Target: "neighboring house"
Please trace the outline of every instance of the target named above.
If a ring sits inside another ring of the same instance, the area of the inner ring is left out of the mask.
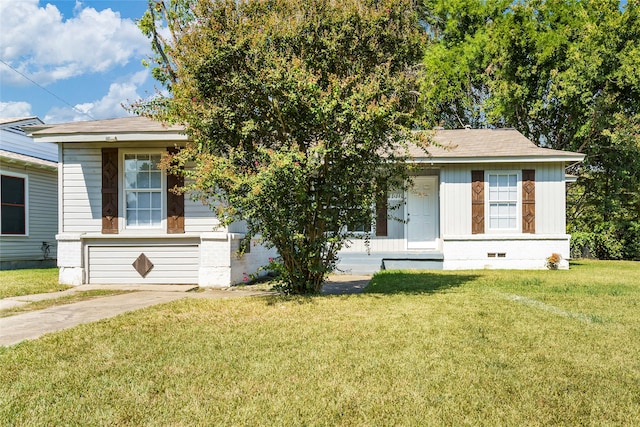
[[[203,286],[227,286],[242,282],[274,256],[274,251],[265,249],[255,238],[248,246],[246,253],[240,258],[237,254],[245,236],[243,224],[221,227],[211,208],[169,190],[180,184],[178,177],[165,174],[156,167],[163,153],[184,145],[187,139],[181,127],[167,127],[143,117],[128,117],[116,119],[33,127],[28,130],[36,141],[58,143],[60,156],[60,189],[58,252],[59,279],[61,283],[76,285],[87,283],[193,284]]]
[[[411,189],[406,192],[390,192],[386,207],[377,207],[377,219],[368,247],[363,240],[354,240],[349,248],[343,250],[338,268],[348,272],[363,273],[383,268],[478,269],[490,268],[531,269],[545,268],[546,258],[555,253],[563,256],[559,268],[568,268],[570,236],[566,234],[565,167],[585,159],[583,154],[538,147],[514,129],[459,129],[455,130],[435,130],[433,138],[438,145],[428,148],[429,156],[421,149],[413,148],[410,154],[418,169]],[[395,221],[386,219],[388,214],[401,220]]]
[[[0,118],[0,269],[32,268],[37,267],[55,267],[56,250],[57,212],[57,199],[58,189],[57,182],[58,170],[57,165],[58,149],[55,144],[37,144],[23,132],[23,126],[42,125],[42,121],[36,117],[25,118]]]
[[[203,286],[228,286],[242,281],[275,254],[254,241],[249,245],[250,252],[239,258],[236,254],[245,235],[242,223],[222,228],[210,208],[168,191],[180,181],[158,170],[155,166],[163,152],[185,145],[186,137],[181,127],[165,127],[146,118],[131,117],[118,119],[34,127],[29,130],[36,141],[59,143],[60,157],[60,221],[58,233],[60,281],[64,283],[191,283]],[[412,188],[406,192],[389,191],[386,205],[376,206],[377,222],[373,224],[368,248],[364,240],[355,239],[341,254],[340,270],[353,273],[370,273],[382,268],[470,269],[487,268],[544,268],[546,258],[557,252],[564,258],[561,268],[568,268],[569,238],[565,230],[565,167],[583,159],[582,154],[539,148],[515,130],[437,130],[434,138],[440,145],[429,148],[429,155],[417,147],[410,153],[417,169]]]

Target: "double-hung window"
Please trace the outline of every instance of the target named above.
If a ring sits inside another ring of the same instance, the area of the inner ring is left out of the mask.
[[[158,228],[162,226],[164,188],[163,183],[163,173],[158,167],[161,157],[161,153],[124,153],[124,198],[125,228]]]
[[[6,235],[27,235],[27,180],[26,176],[1,175],[0,190],[0,224],[1,234]]]
[[[518,199],[518,174],[515,172],[490,172],[488,175],[488,208],[489,230],[516,230],[518,226],[518,217],[517,213]]]

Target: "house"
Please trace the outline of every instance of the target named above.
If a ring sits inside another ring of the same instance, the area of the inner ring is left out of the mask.
[[[566,235],[565,168],[584,159],[583,154],[538,147],[515,129],[465,129],[449,130],[439,129],[432,134],[436,145],[428,148],[428,154],[418,147],[410,148],[410,157],[417,168],[411,188],[405,192],[389,192],[386,208],[377,208],[378,214],[368,246],[361,240],[355,240],[341,252],[340,270],[355,273],[369,273],[380,268],[474,269],[497,268],[520,269],[545,269],[546,258],[557,252],[562,258],[559,268],[568,268],[570,235]],[[388,220],[389,215],[400,220]]]
[[[166,176],[155,166],[163,152],[184,145],[187,139],[181,127],[165,127],[146,118],[130,117],[117,119],[33,127],[29,130],[36,141],[58,143],[60,155],[60,205],[58,242],[61,283],[191,283],[203,286],[227,286],[240,282],[275,254],[256,241],[251,242],[249,252],[240,257],[235,256],[246,234],[242,223],[222,227],[209,207],[169,191],[179,182],[176,177]],[[565,230],[565,167],[583,159],[581,154],[540,148],[513,129],[437,130],[433,138],[439,143],[427,152],[416,147],[411,150],[411,160],[417,166],[411,189],[404,192],[390,190],[385,204],[376,207],[377,219],[367,246],[364,240],[355,239],[341,253],[340,270],[353,273],[371,273],[381,268],[471,269],[486,268],[544,268],[546,258],[553,253],[561,253],[565,269],[569,255],[569,237]]]
[[[21,118],[0,118],[0,269],[33,268],[55,267],[57,220],[57,195],[58,191],[57,180],[58,169],[57,165],[58,149],[55,144],[36,144],[23,130],[23,126],[42,125],[42,121],[36,117],[25,117]]]
[[[156,167],[163,152],[183,146],[187,139],[182,127],[168,127],[143,117],[127,117],[115,119],[30,127],[29,131],[36,142],[58,143],[60,160],[58,181],[60,188],[59,223],[57,236],[59,276],[60,283],[73,285],[138,283],[143,284],[192,284],[221,287],[243,282],[261,266],[266,265],[275,252],[267,249],[255,239],[247,245],[243,257],[236,256],[245,236],[244,224],[239,223],[226,227],[221,226],[212,210],[198,201],[174,193],[170,190],[181,183],[179,178],[164,173]]]

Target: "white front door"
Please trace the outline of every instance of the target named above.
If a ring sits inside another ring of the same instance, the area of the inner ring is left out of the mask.
[[[420,176],[414,178],[413,186],[408,190],[407,199],[407,223],[406,227],[407,245],[407,249],[432,249],[436,248],[436,244],[438,221],[437,215],[438,211],[438,197],[437,176]]]

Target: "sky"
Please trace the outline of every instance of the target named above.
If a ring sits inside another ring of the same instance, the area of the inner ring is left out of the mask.
[[[147,7],[147,0],[0,0],[0,118],[37,116],[47,124],[121,117],[129,114],[121,105],[152,96],[160,87],[141,62],[151,55],[150,42],[138,29],[135,21],[142,16]]]

